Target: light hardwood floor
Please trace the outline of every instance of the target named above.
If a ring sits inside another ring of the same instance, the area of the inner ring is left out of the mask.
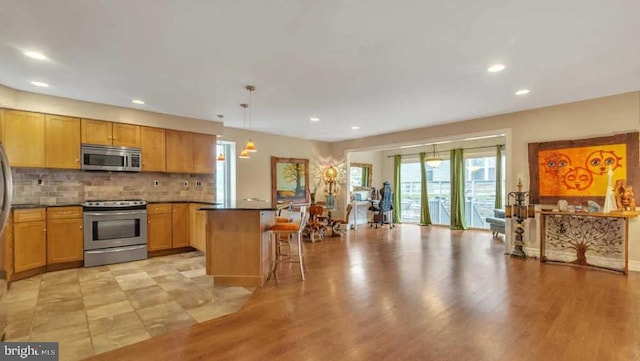
[[[629,276],[557,265],[541,264],[534,259],[522,260],[504,256],[504,245],[483,231],[450,231],[446,228],[400,225],[393,230],[361,228],[342,238],[328,238],[323,241],[305,245],[308,272],[306,281],[300,281],[295,266],[281,271],[280,284],[269,283],[255,292],[241,310],[234,314],[172,332],[120,349],[96,356],[92,360],[459,360],[640,360],[640,274],[632,272]]]

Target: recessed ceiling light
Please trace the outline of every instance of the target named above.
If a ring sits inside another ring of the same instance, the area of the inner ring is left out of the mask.
[[[357,130],[361,127],[357,126],[352,126],[351,129],[353,130]]]
[[[35,81],[31,81],[31,84],[39,87],[49,87],[49,84],[43,82]]]
[[[318,122],[320,119],[317,117],[311,117],[310,120],[312,122]]]
[[[524,95],[529,93],[531,91],[528,89],[521,89],[517,91],[514,93],[517,95]]]
[[[499,72],[505,69],[505,65],[501,64],[495,64],[491,66],[486,70],[489,72],[493,72],[491,73],[498,72]]]
[[[131,102],[135,104],[144,105],[145,103],[144,101],[137,99],[133,99]]]
[[[25,51],[24,54],[25,55],[31,58],[39,60],[45,60],[49,59],[43,54],[35,51]]]

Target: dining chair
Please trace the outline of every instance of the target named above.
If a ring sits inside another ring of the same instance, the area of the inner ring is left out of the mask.
[[[346,210],[345,218],[341,219],[334,219],[332,218],[331,222],[331,226],[332,232],[342,234],[346,233],[346,231],[350,222],[350,215],[352,211],[353,207],[353,205],[352,204],[348,204]],[[345,230],[344,230],[345,225],[347,225]]]
[[[316,234],[318,237],[320,241],[324,238],[326,227],[326,217],[323,216],[324,211],[324,207],[318,204],[309,206],[309,218],[307,228],[311,242],[315,242]]]
[[[272,249],[272,266],[267,281],[273,275],[277,284],[279,281],[277,270],[279,264],[287,261],[290,263],[299,263],[299,267],[302,280],[305,281],[305,269],[302,242],[302,233],[307,223],[309,216],[306,207],[302,207],[300,213],[299,221],[285,222],[277,222],[270,226],[268,230]],[[297,251],[294,256],[293,251],[292,242],[296,241]],[[282,251],[285,246],[289,252]]]

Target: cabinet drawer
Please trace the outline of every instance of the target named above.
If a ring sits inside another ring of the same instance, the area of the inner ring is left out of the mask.
[[[47,215],[47,219],[63,219],[78,218],[82,218],[82,207],[74,206],[70,207],[54,207],[48,208],[46,213]]]
[[[172,210],[171,204],[150,204],[148,205],[147,206],[147,213],[150,214],[160,214],[171,213],[171,208]]]
[[[13,217],[14,223],[18,223],[36,221],[45,220],[46,212],[45,214],[46,208],[36,208],[34,209],[17,209],[12,213],[14,213]]]

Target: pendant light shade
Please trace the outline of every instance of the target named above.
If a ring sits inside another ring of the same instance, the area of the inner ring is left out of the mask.
[[[225,159],[225,156],[221,151],[217,157],[217,161],[223,162],[227,159]],[[224,115],[220,114],[217,115],[217,116],[221,123],[222,122],[224,126],[224,124],[223,119]]]
[[[429,167],[434,168],[438,167],[442,162],[443,159],[440,157],[438,152],[437,151],[437,147],[434,143],[432,150],[426,159],[426,163]]]
[[[250,158],[248,151],[245,149],[243,149],[240,154],[239,157],[239,158],[243,159],[247,159]]]
[[[246,85],[245,88],[249,93],[249,118],[248,129],[252,128],[251,127],[252,121],[252,92],[255,91],[255,86],[251,85]],[[255,144],[251,138],[250,138],[246,145],[244,149],[248,152],[252,153],[257,151]]]
[[[249,139],[249,140],[245,146],[244,150],[245,150],[248,152],[257,152],[257,150],[253,141],[251,140],[253,139]]]

